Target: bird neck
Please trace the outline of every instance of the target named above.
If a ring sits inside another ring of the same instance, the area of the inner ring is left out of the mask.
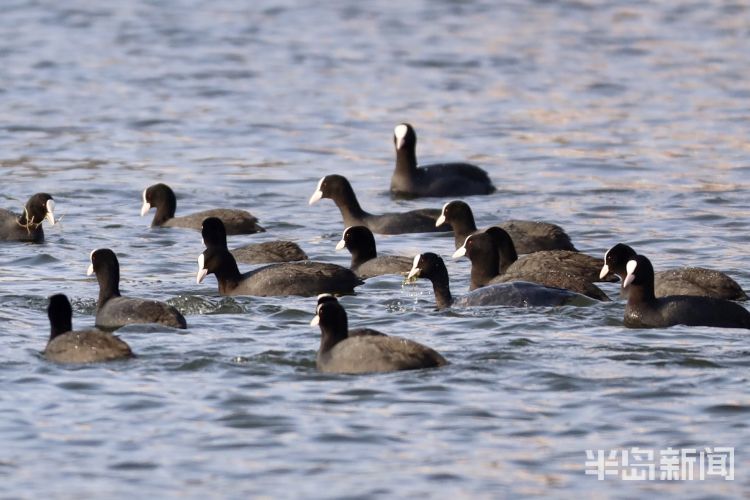
[[[221,258],[220,264],[214,272],[215,275],[219,284],[220,293],[228,292],[237,287],[242,278],[242,277],[234,257],[226,248],[217,248],[213,250],[221,253],[220,260]]]
[[[373,259],[377,257],[377,253],[375,245],[364,245],[356,248],[350,249],[352,259],[351,260],[351,269],[355,268],[363,264],[368,261]]]
[[[657,301],[656,300],[653,283],[648,283],[636,285],[632,284],[623,290],[628,294],[628,305],[633,305],[645,302],[649,303]]]
[[[453,229],[457,247],[460,247],[465,241],[468,236],[477,231],[477,228],[473,216],[469,214],[469,216],[457,218],[450,222],[451,228]]]
[[[172,195],[166,195],[162,202],[158,203],[152,225],[159,226],[171,219],[175,217],[176,207],[176,198]]]
[[[437,309],[442,309],[450,307],[453,301],[449,285],[449,278],[446,269],[445,271],[434,277],[431,280],[435,297]]]
[[[343,218],[345,226],[353,226],[361,224],[361,219],[366,216],[371,215],[362,209],[351,186],[348,186],[340,192],[333,200],[339,209]]]
[[[417,168],[417,161],[415,147],[410,147],[406,146],[396,151],[396,160],[395,173],[413,173]]]
[[[321,341],[319,351],[321,354],[329,351],[338,343],[348,338],[348,323],[345,317],[342,323],[332,326],[323,326],[321,329]]]
[[[499,249],[499,274],[503,274],[512,264],[518,260],[518,255],[512,243],[509,245],[502,245]]]
[[[495,251],[485,253],[478,258],[472,261],[471,272],[471,283],[470,290],[482,287],[486,285],[494,278],[500,274],[499,253]]]
[[[60,320],[55,324],[51,325],[50,340],[54,339],[56,337],[72,330],[72,322],[69,318],[68,320]]]
[[[99,293],[97,307],[99,309],[103,307],[106,302],[112,298],[121,296],[119,288],[119,269],[107,269],[97,273],[97,278],[100,290]]]

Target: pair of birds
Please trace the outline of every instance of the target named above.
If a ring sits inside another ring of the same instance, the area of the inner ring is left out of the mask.
[[[615,272],[622,280],[622,294],[628,297],[624,317],[625,326],[636,328],[668,327],[680,324],[690,326],[701,326],[750,329],[750,312],[733,300],[746,300],[748,297],[735,281],[722,273],[700,268],[685,268],[662,272],[663,278],[660,293],[657,293],[655,274],[652,264],[648,258],[638,254],[629,245],[617,244],[606,253],[601,273]]]
[[[167,184],[159,183],[146,188],[142,193],[143,203],[141,209],[141,216],[145,216],[151,209],[155,209],[155,214],[151,222],[152,227],[175,227],[201,230],[204,219],[213,217],[218,218],[223,222],[226,234],[232,235],[245,234],[253,234],[266,231],[259,223],[257,218],[245,210],[220,208],[201,211],[185,216],[176,216],[176,197],[174,191]],[[274,241],[251,244],[235,249],[231,251],[237,261],[253,264],[277,262],[285,262],[305,260],[309,257],[297,244],[291,241],[278,240]]]
[[[417,137],[413,127],[407,123],[401,123],[394,128],[393,139],[396,155],[395,168],[391,178],[390,193],[397,198],[438,197],[454,196],[485,195],[495,192],[495,188],[491,181],[487,172],[475,165],[464,163],[443,163],[418,167],[416,153]],[[421,209],[400,213],[372,214],[362,208],[350,183],[344,176],[333,174],[321,178],[309,200],[310,206],[323,198],[328,198],[334,201],[341,213],[345,227],[364,226],[377,234],[395,234],[444,231],[448,228],[436,228],[435,222],[439,216],[439,211],[434,209]]]
[[[323,293],[352,294],[355,287],[363,283],[352,270],[335,264],[310,261],[275,263],[251,270],[245,273],[240,273],[236,260],[227,247],[227,236],[223,222],[219,218],[209,217],[203,221],[201,232],[206,249],[198,256],[198,271],[195,282],[201,283],[208,274],[215,274],[220,295],[282,296],[287,295],[313,296]]]
[[[346,312],[335,297],[326,293],[318,298],[315,316],[311,322],[311,326],[320,325],[321,339],[316,359],[317,368],[321,371],[331,373],[360,373],[383,372],[439,367],[447,364],[446,359],[433,349],[405,338],[388,336],[378,331],[366,328],[349,330]],[[48,360],[60,363],[90,363],[132,358],[134,354],[127,343],[111,333],[96,329],[72,330],[72,307],[67,297],[61,293],[49,298],[48,315],[50,323],[50,337],[42,355]]]
[[[545,271],[544,266],[554,266],[554,261],[545,263],[540,259],[541,269],[532,268],[528,273],[519,273],[507,276],[498,274],[497,257],[498,252],[493,238],[489,233],[502,230],[498,228],[491,228],[484,232],[469,236],[463,246],[453,254],[457,258],[466,255],[472,260],[472,268],[470,292],[457,298],[451,294],[448,271],[442,258],[433,252],[422,253],[415,257],[407,278],[427,278],[432,284],[437,308],[503,305],[521,307],[538,306],[585,305],[593,303],[592,298],[561,285],[577,284],[582,283],[586,286],[597,288],[579,276],[553,270]],[[494,260],[494,274],[488,273],[485,266],[486,260]]]

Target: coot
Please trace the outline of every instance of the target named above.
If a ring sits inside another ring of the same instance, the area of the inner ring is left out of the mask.
[[[387,335],[377,330],[365,327],[360,327],[362,328],[348,329],[348,337],[361,336],[369,336],[373,335],[378,336],[384,336]],[[337,298],[331,294],[326,293],[319,295],[316,307],[324,303],[329,302],[338,302]]]
[[[224,222],[228,234],[249,234],[266,231],[258,223],[257,218],[245,210],[220,208],[202,211],[190,215],[178,217],[175,216],[176,206],[176,197],[172,189],[165,184],[159,183],[146,188],[143,192],[143,204],[141,210],[142,217],[153,207],[157,209],[151,226],[177,227],[195,229],[200,229],[204,219],[208,217],[218,217]]]
[[[590,264],[581,258],[595,259],[578,253],[565,251],[547,251],[530,254],[520,261],[515,261],[515,252],[511,238],[502,228],[492,227],[485,231],[470,235],[462,246],[453,254],[454,259],[466,255],[472,262],[470,291],[491,284],[519,281],[533,282],[546,286],[564,288],[600,300],[608,301],[609,299],[603,291],[591,283],[591,273]]]
[[[196,279],[197,283],[201,283],[207,274],[216,274],[220,295],[284,296],[289,295],[313,296],[324,293],[352,294],[355,287],[363,283],[351,270],[334,264],[308,261],[272,264],[241,274],[235,259],[227,248],[225,232],[221,228],[221,221],[215,218],[204,221],[202,232],[207,249],[198,257],[198,273]]]
[[[90,255],[90,264],[87,271],[87,275],[96,274],[100,290],[97,304],[96,327],[108,329],[115,329],[128,324],[155,323],[182,329],[187,327],[185,318],[175,307],[159,301],[125,297],[121,296],[119,285],[120,276],[118,259],[112,250],[104,248],[92,251]]]
[[[48,315],[51,327],[50,337],[43,354],[46,359],[60,363],[89,363],[134,357],[127,343],[113,335],[96,329],[80,330],[72,331],[72,309],[68,298],[62,294],[50,296],[48,308]]]
[[[514,242],[515,250],[522,254],[548,250],[562,250],[577,251],[566,232],[560,226],[545,222],[521,220],[509,220],[496,225],[508,233]],[[458,199],[445,204],[442,209],[441,214],[436,223],[437,227],[448,223],[454,232],[455,247],[459,248],[470,234],[477,233],[477,229],[472,211],[468,204]]]
[[[447,163],[428,165],[421,167],[417,167],[416,150],[417,137],[413,127],[406,122],[395,126],[393,139],[396,152],[396,160],[395,169],[392,176],[390,189],[393,196],[410,198],[419,197],[430,197],[484,195],[492,193],[495,189],[486,171],[475,165],[464,163]]]
[[[237,262],[253,264],[307,260],[308,256],[296,243],[289,241],[278,240],[248,245],[230,250]],[[226,247],[227,243],[226,229],[221,219],[214,217],[209,217],[203,220],[201,228],[204,245],[214,243]]]
[[[316,309],[316,314],[311,322],[311,326],[319,325],[321,332],[321,340],[316,360],[317,369],[323,372],[356,374],[360,373],[387,372],[439,367],[447,364],[446,359],[436,351],[419,343],[400,337],[381,335],[370,335],[350,336],[348,332],[348,324],[346,312],[334,297],[319,304]]]
[[[44,241],[44,234],[42,226],[42,222],[46,219],[51,225],[55,225],[54,211],[55,207],[55,203],[51,195],[44,193],[37,193],[30,197],[25,206],[23,214],[17,215],[7,210],[0,209],[0,240],[40,243]]]
[[[399,274],[406,275],[411,268],[412,264],[411,258],[399,256],[382,255],[378,257],[374,237],[371,231],[365,226],[353,226],[345,229],[343,233],[342,238],[336,246],[336,250],[348,249],[352,256],[350,268],[361,278],[365,279],[384,274]]]
[[[593,302],[589,297],[561,288],[549,287],[534,283],[517,281],[486,286],[472,291],[467,294],[457,298],[453,298],[449,285],[449,276],[443,260],[436,254],[430,252],[417,255],[414,259],[413,266],[407,278],[419,277],[429,279],[433,286],[437,309],[443,309],[453,306],[460,307],[500,305],[521,307],[538,306],[589,305]]]
[[[345,227],[362,225],[368,227],[373,233],[384,234],[396,234],[447,231],[449,228],[436,228],[435,223],[441,211],[435,209],[420,209],[402,213],[391,213],[379,215],[370,214],[362,209],[348,180],[340,175],[329,175],[320,179],[315,191],[309,201],[310,206],[323,198],[332,199],[340,210]]]
[[[701,296],[733,300],[747,300],[747,295],[738,283],[726,274],[718,271],[696,267],[685,267],[655,272],[655,296],[660,297],[672,295],[686,295]],[[619,243],[608,250],[605,255],[601,275],[612,273],[617,274],[623,281],[627,273],[626,268],[626,263],[638,254],[630,246]],[[627,297],[627,289],[621,286],[621,293],[622,297]]]
[[[625,308],[624,325],[628,327],[639,328],[667,327],[680,324],[690,326],[701,326],[750,329],[750,312],[735,302],[718,298],[679,295],[656,298],[654,291],[654,271],[650,260],[641,254],[626,263],[627,274],[623,283],[628,290],[628,300]]]

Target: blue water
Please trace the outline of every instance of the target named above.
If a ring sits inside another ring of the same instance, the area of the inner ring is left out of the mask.
[[[347,175],[365,208],[377,212],[441,206],[447,199],[392,201],[387,192],[394,159],[391,129],[406,120],[418,130],[420,161],[469,160],[488,170],[499,191],[492,196],[467,198],[481,226],[512,218],[552,221],[566,228],[578,248],[598,257],[619,240],[630,243],[660,268],[695,265],[724,270],[749,290],[750,168],[749,7],[745,2],[507,1],[354,2],[183,0],[116,2],[12,0],[0,5],[0,207],[20,210],[31,193],[53,193],[62,222],[46,231],[45,245],[3,244],[0,266],[0,495],[4,498],[201,498],[209,497],[490,498],[517,496],[625,498],[664,495],[697,498],[747,496],[750,340],[742,331],[679,327],[662,330],[629,330],[622,327],[623,303],[553,309],[488,308],[435,312],[430,284],[404,285],[398,277],[375,278],[343,301],[353,326],[365,325],[431,345],[453,363],[439,370],[358,376],[321,375],[313,366],[320,332],[309,326],[316,300],[309,298],[219,298],[214,277],[195,285],[196,258],[203,248],[197,231],[149,229],[150,218],[139,218],[142,190],[154,182],[168,182],[178,194],[178,214],[222,206],[248,209],[269,232],[230,238],[230,245],[277,239],[295,239],[312,258],[347,265],[349,255],[333,251],[344,227],[330,199],[307,206],[319,178],[332,172]],[[107,246],[118,252],[124,294],[166,300],[183,310],[190,327],[185,333],[146,325],[119,330],[139,357],[133,361],[76,367],[54,365],[39,357],[48,336],[47,296],[63,291],[74,301],[74,327],[92,326],[98,285],[85,275],[90,250]],[[583,474],[587,449],[671,448],[735,447],[736,480],[629,482]],[[430,235],[378,236],[379,251],[409,256],[431,249],[446,257],[455,294],[468,290],[468,261],[451,261],[452,238]],[[618,284],[603,287],[615,299]]]

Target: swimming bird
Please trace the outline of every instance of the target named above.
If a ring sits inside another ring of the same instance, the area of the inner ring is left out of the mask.
[[[100,290],[97,303],[96,326],[100,328],[115,329],[128,324],[157,323],[176,328],[183,329],[187,327],[186,321],[182,314],[174,307],[163,302],[122,296],[119,289],[119,263],[115,253],[110,249],[104,248],[92,251],[90,255],[90,264],[87,271],[87,275],[96,274]]]
[[[408,280],[415,277],[429,279],[432,283],[437,309],[444,309],[452,306],[461,307],[502,305],[519,307],[540,306],[585,305],[593,303],[591,299],[583,295],[565,289],[545,286],[535,283],[517,281],[486,286],[474,290],[462,296],[454,298],[451,293],[449,283],[449,275],[442,258],[431,252],[415,255],[412,269],[407,276]]]
[[[145,216],[152,207],[156,208],[156,212],[152,222],[152,226],[189,228],[199,230],[204,219],[212,216],[220,218],[224,223],[228,234],[249,234],[266,231],[258,223],[257,218],[245,210],[220,208],[202,211],[190,215],[178,217],[175,216],[176,206],[176,197],[172,189],[167,184],[159,183],[146,188],[143,192],[143,204],[141,210],[141,216]]]
[[[453,258],[468,257],[471,262],[471,280],[470,291],[487,285],[515,281],[523,281],[532,282],[547,286],[567,289],[599,300],[610,301],[605,293],[591,282],[593,277],[599,279],[596,271],[598,264],[603,261],[576,252],[560,251],[548,251],[529,254],[521,260],[516,260],[516,255],[511,238],[502,228],[492,227],[485,231],[468,236],[464,244],[453,254]]]
[[[294,242],[282,240],[277,240],[248,245],[230,250],[236,261],[250,264],[308,260],[307,254]],[[207,217],[202,223],[201,228],[204,245],[213,243],[227,248],[227,237],[225,227],[221,219],[214,217]]]
[[[54,216],[55,202],[50,194],[44,193],[37,193],[30,197],[25,206],[23,214],[17,215],[5,209],[0,209],[0,240],[39,243],[44,242],[44,232],[42,226],[42,221],[47,220],[50,225],[55,225],[55,220]]]
[[[523,254],[549,250],[560,250],[577,251],[566,232],[560,226],[545,222],[522,220],[508,220],[496,225],[504,230],[511,236],[516,252]],[[454,232],[454,239],[456,250],[462,245],[468,236],[478,232],[472,210],[466,202],[459,200],[455,200],[445,204],[442,209],[440,217],[436,220],[436,227],[448,223]]]
[[[341,213],[345,227],[354,226],[367,226],[373,233],[382,234],[397,234],[445,231],[449,229],[440,229],[435,227],[435,222],[439,216],[440,211],[435,209],[420,209],[402,213],[389,213],[380,215],[370,214],[362,209],[348,180],[344,176],[332,174],[321,178],[314,192],[309,201],[310,206],[323,198],[328,198],[334,201]]]
[[[634,328],[654,328],[678,325],[750,329],[750,312],[735,302],[714,298],[682,295],[668,296],[657,298],[654,292],[654,269],[649,259],[642,255],[637,255],[626,263],[627,274],[623,283],[628,290],[628,299],[625,307],[624,326]]]
[[[748,296],[738,283],[726,274],[718,271],[697,267],[684,267],[656,272],[654,287],[655,296],[660,297],[672,295],[686,295],[701,296],[733,300],[747,300]],[[637,254],[633,248],[622,243],[618,243],[608,250],[605,254],[601,275],[613,273],[619,276],[623,282],[627,274],[626,267],[627,262],[633,259]],[[621,296],[626,297],[627,291],[626,287],[621,287]]]
[[[48,307],[48,315],[51,327],[49,340],[43,353],[44,357],[49,360],[60,363],[89,363],[129,358],[133,357],[133,353],[127,343],[116,336],[96,329],[72,330],[72,307],[67,297],[63,294],[57,294],[50,297]]]
[[[412,125],[405,123],[401,123],[394,128],[394,135],[393,139],[396,153],[395,169],[392,175],[390,190],[393,196],[410,198],[419,197],[432,197],[482,195],[493,193],[495,189],[486,171],[475,165],[464,163],[443,163],[417,167],[416,149],[417,137]]]
[[[364,327],[349,329],[348,332],[348,337],[361,336],[369,336],[373,335],[378,336],[383,336],[387,335],[375,329]],[[318,297],[316,308],[324,303],[330,302],[334,302],[338,303],[337,298],[331,294],[326,293],[324,294],[320,294]]]
[[[322,293],[354,294],[354,288],[364,283],[351,270],[334,264],[309,261],[280,263],[267,265],[242,274],[239,270],[235,259],[227,248],[226,235],[221,229],[221,221],[215,217],[204,220],[202,232],[206,250],[199,255],[196,280],[199,285],[208,274],[215,274],[217,279],[219,294],[226,295],[281,296],[288,295],[315,296]]]
[[[378,256],[374,237],[371,231],[365,226],[353,226],[345,229],[340,240],[336,246],[336,250],[347,249],[352,255],[350,268],[361,278],[365,279],[384,274],[399,274],[406,275],[412,267],[411,258],[399,256],[384,255]]]
[[[317,304],[316,314],[311,322],[311,326],[319,326],[321,331],[320,345],[316,358],[317,369],[323,372],[355,374],[379,372],[387,372],[439,367],[448,363],[444,357],[434,350],[411,340],[399,337],[383,335],[368,335],[350,336],[346,311],[334,297]]]

